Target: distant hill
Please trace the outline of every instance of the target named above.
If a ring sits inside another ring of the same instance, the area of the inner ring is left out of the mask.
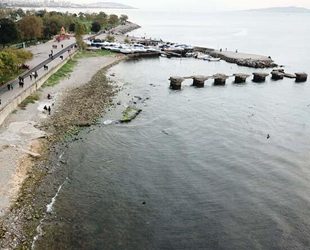
[[[265,12],[282,13],[310,13],[310,9],[298,7],[291,6],[289,7],[276,7],[272,8],[254,9],[248,10],[246,11],[257,12]]]
[[[83,5],[84,7],[93,8],[103,8],[120,9],[134,9],[134,7],[126,5],[120,3],[110,2],[95,2],[97,3],[92,3]]]

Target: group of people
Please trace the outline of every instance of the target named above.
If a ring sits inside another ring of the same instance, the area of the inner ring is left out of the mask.
[[[48,108],[46,104],[43,109],[43,113],[49,112],[48,113],[50,116],[51,114],[51,106],[48,106]],[[49,94],[48,93],[47,98],[48,100],[52,100],[54,98]],[[55,101],[53,101],[52,104],[53,107],[55,102]]]
[[[23,88],[24,86],[24,78],[21,76],[19,76],[19,86]]]
[[[43,113],[48,112],[49,115],[51,115],[51,108],[49,105],[47,108],[46,104],[43,109],[45,110],[42,112],[45,112]]]
[[[36,81],[36,79],[38,76],[38,75],[37,71],[32,72],[29,76],[31,81],[32,79],[33,77]]]
[[[8,91],[13,90],[13,84],[8,84],[7,87]]]

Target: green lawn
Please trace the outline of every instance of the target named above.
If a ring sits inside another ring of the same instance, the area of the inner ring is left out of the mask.
[[[73,72],[74,67],[77,65],[77,61],[73,60],[70,60],[64,65],[54,74],[42,85],[43,88],[47,87],[51,87],[54,86],[60,82],[60,80],[65,79],[63,78],[69,77],[71,72]]]
[[[24,108],[30,103],[36,103],[34,102],[39,100],[39,94],[37,93],[35,93],[29,96],[22,102],[18,105],[20,108]]]
[[[108,50],[100,50],[102,49],[95,51],[85,51],[85,50],[81,52],[80,52],[73,58],[78,59],[80,59],[93,57],[97,57],[110,55],[117,54]]]

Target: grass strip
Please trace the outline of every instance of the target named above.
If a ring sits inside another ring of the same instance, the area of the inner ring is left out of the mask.
[[[48,87],[52,87],[56,85],[63,79],[70,76],[70,75],[73,71],[74,67],[77,65],[77,61],[73,60],[70,60],[64,65],[54,74],[42,85],[42,88]]]
[[[24,108],[30,103],[35,103],[36,100],[37,102],[40,98],[39,99],[39,94],[37,93],[35,93],[29,96],[17,106],[21,107],[19,108]]]

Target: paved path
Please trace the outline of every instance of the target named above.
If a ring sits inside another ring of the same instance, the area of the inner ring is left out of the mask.
[[[43,69],[43,65],[47,65],[50,71],[54,67],[61,63],[60,55],[63,55],[63,60],[69,56],[68,49],[75,43],[75,39],[71,38],[70,40],[66,40],[59,42],[61,43],[50,41],[44,44],[36,45],[26,49],[34,54],[34,58],[26,63],[30,65],[30,70],[21,75],[24,76],[24,89],[34,83],[34,79],[30,80],[29,76],[32,72],[37,71],[38,75],[38,80],[49,71]],[[9,101],[13,99],[23,91],[23,88],[19,88],[18,79],[14,79],[11,83],[13,86],[13,90],[8,91],[7,85],[0,87],[0,96],[2,103],[0,109],[6,105]],[[49,55],[51,52],[52,49],[54,55],[53,59],[49,58]],[[57,49],[53,49],[51,45],[57,45]],[[75,50],[71,50],[71,54],[72,52]]]

